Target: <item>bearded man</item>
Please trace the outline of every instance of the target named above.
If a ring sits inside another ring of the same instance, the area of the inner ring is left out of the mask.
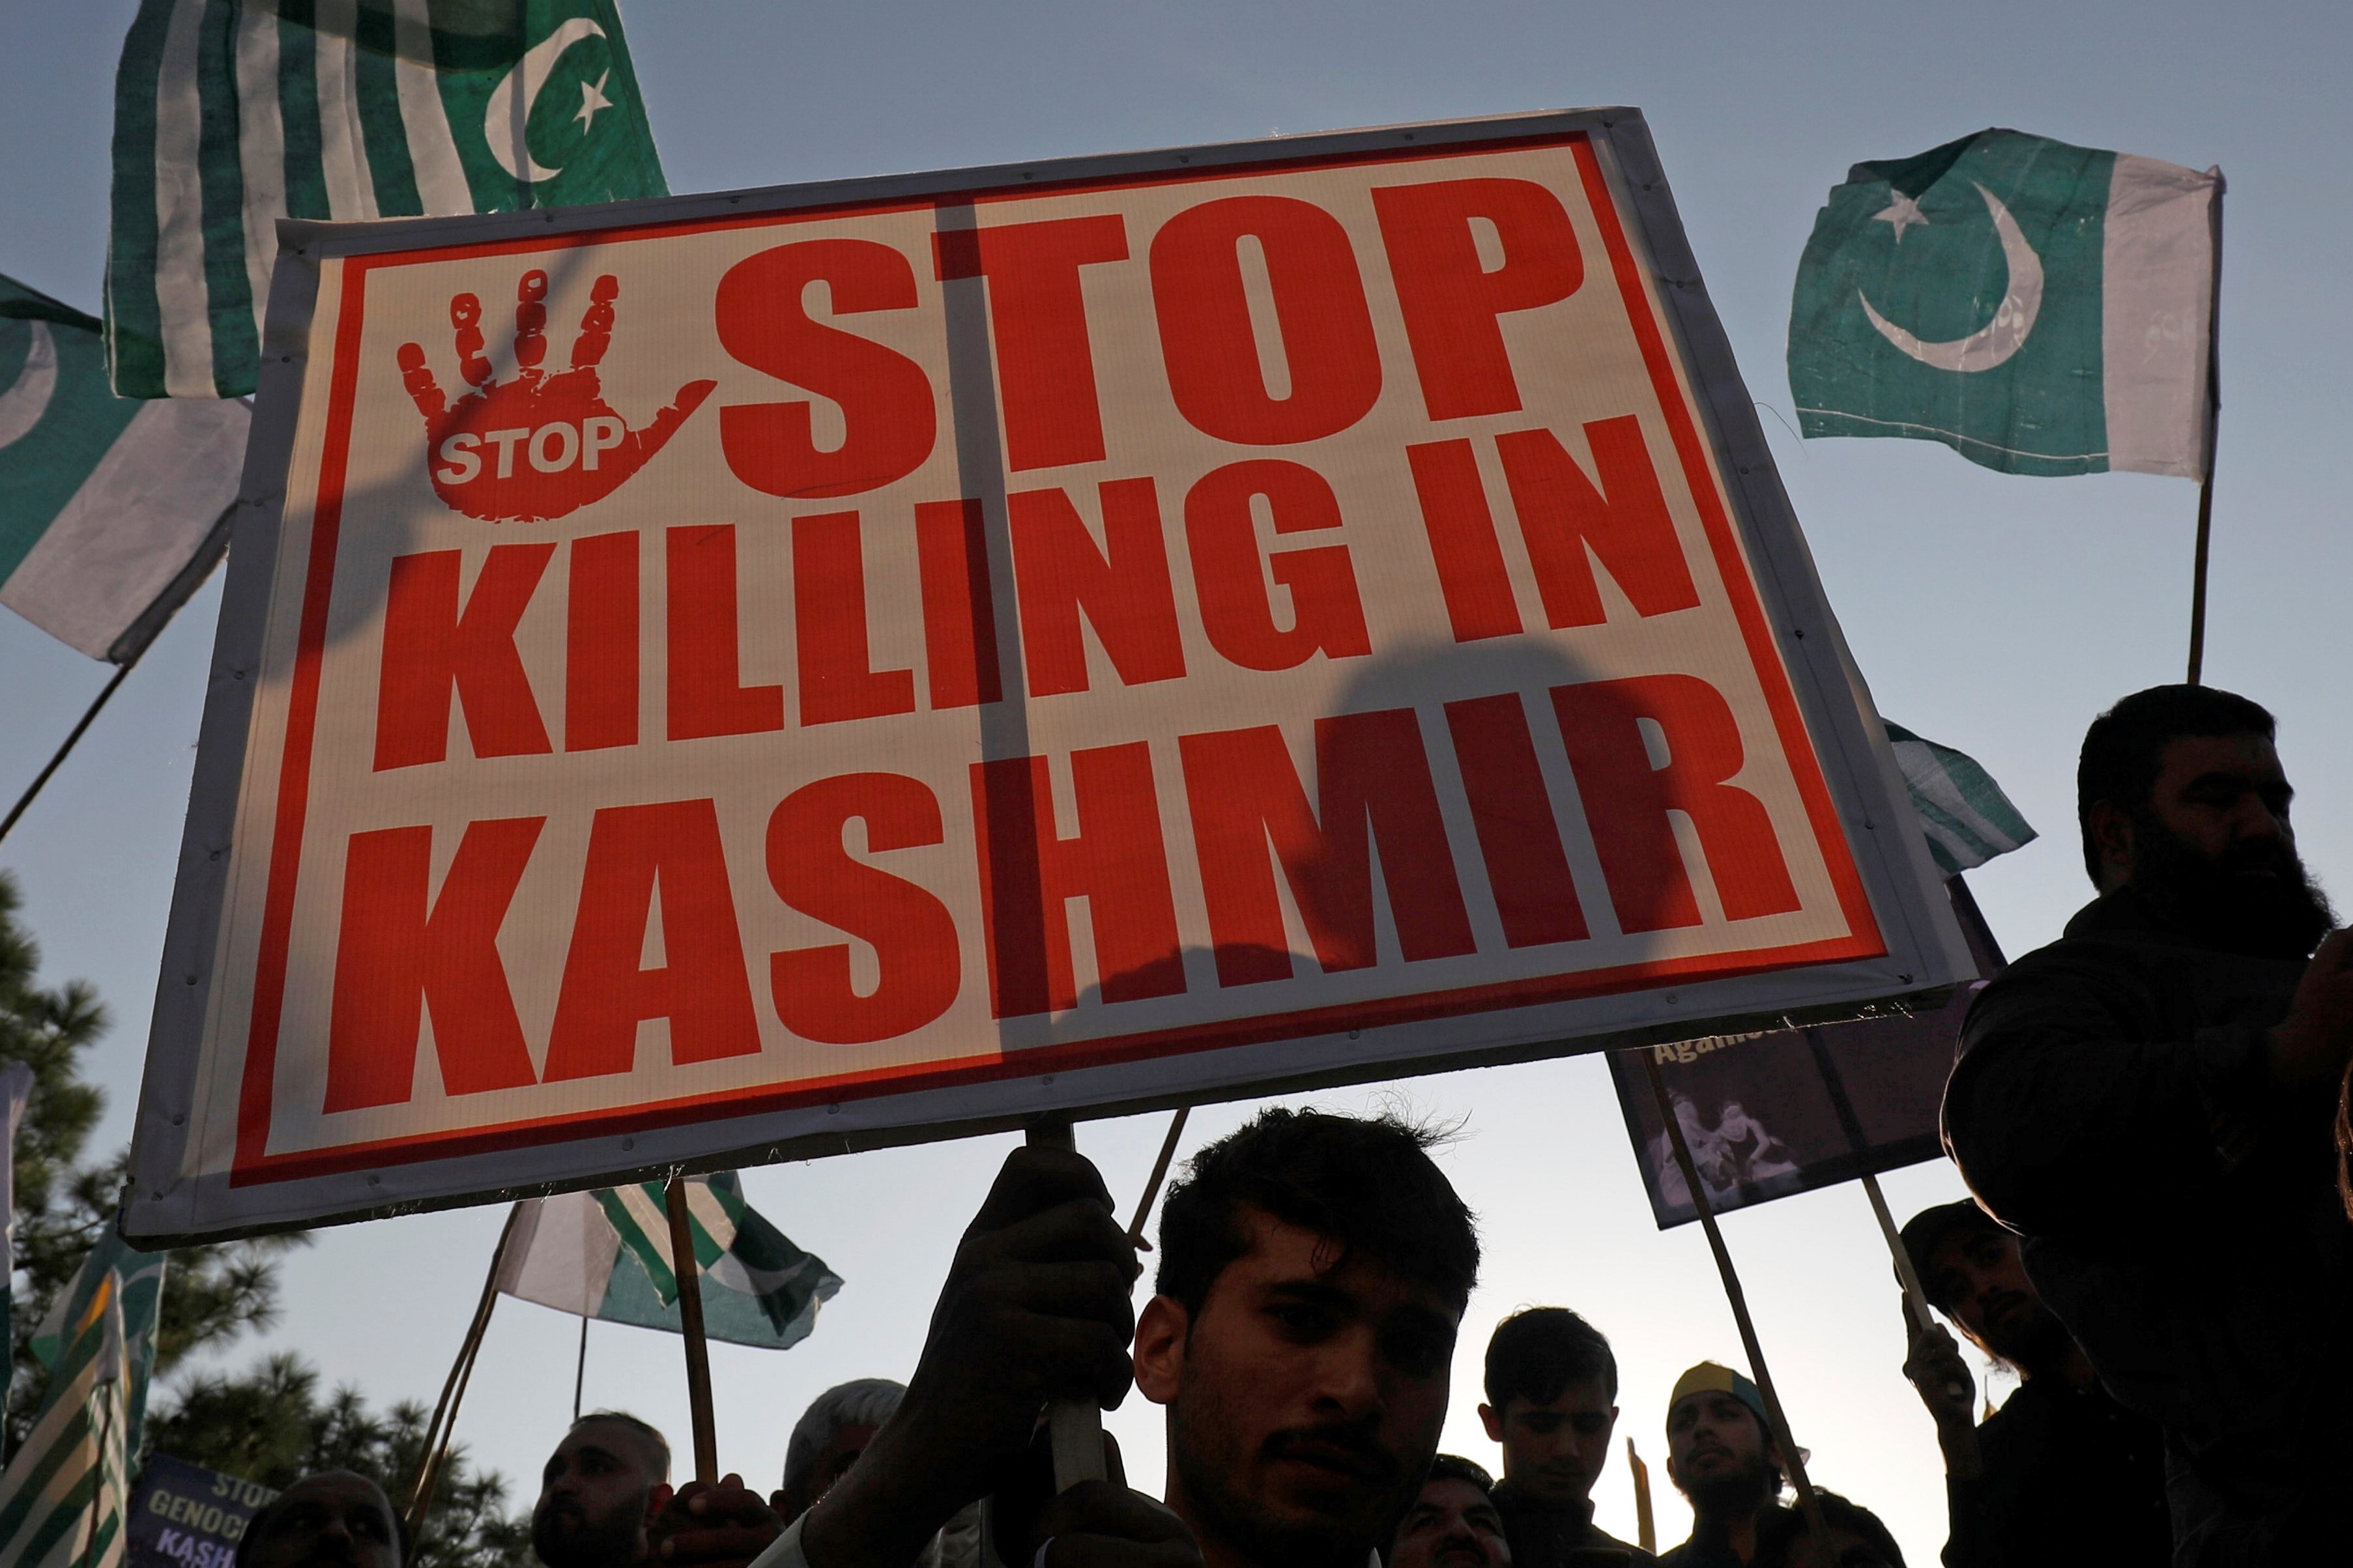
[[[2164,1426],[2178,1564],[2308,1563],[2340,1554],[2343,1478],[2352,1472],[2353,1240],[2333,1192],[2332,1115],[2353,1043],[2353,949],[2297,858],[2274,717],[2250,700],[2206,688],[2170,685],[2128,696],[2092,725],[2081,752],[2077,798],[2086,868],[2101,896],[2072,920],[2062,941],[2020,960],[1986,987],[1970,1012],[1943,1111],[1947,1142],[1980,1202],[2021,1237],[2024,1271],[2119,1403]]]
[[[1771,1437],[1762,1394],[1750,1379],[1718,1363],[1704,1361],[1684,1373],[1672,1390],[1666,1427],[1668,1477],[1691,1504],[1694,1519],[1691,1538],[1659,1558],[1664,1568],[1741,1568],[1756,1558],[1759,1529],[1782,1511],[1778,1500],[1785,1483],[1779,1449]]]
[[[658,1430],[637,1417],[617,1411],[598,1411],[576,1420],[543,1468],[543,1490],[532,1515],[534,1554],[546,1568],[635,1568],[649,1560],[648,1528],[670,1500],[669,1445]]]

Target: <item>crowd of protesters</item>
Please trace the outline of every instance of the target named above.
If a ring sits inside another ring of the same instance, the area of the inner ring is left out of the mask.
[[[630,1415],[599,1411],[575,1423],[545,1466],[532,1540],[544,1568],[1904,1568],[1903,1553],[1875,1515],[1831,1491],[1796,1492],[1766,1401],[1747,1375],[1704,1360],[1675,1382],[1665,1414],[1666,1474],[1692,1506],[1691,1538],[1657,1557],[1596,1527],[1592,1495],[1617,1432],[1618,1367],[1604,1333],[1567,1307],[1520,1310],[1493,1331],[1478,1412],[1502,1471],[1437,1449],[1459,1330],[1481,1263],[1473,1216],[1428,1152],[1433,1135],[1395,1119],[1273,1110],[1198,1152],[1164,1205],[1152,1294],[1134,1310],[1138,1259],[1093,1166],[1074,1152],[1029,1146],[1010,1154],[956,1251],[910,1382],[861,1379],[828,1390],[794,1427],[780,1488],[765,1500],[737,1478],[673,1489],[662,1435]],[[2352,1234],[2337,1184],[2331,1123],[2353,1047],[2353,950],[2297,858],[2272,716],[2247,700],[2202,687],[2160,687],[2119,701],[2086,735],[2078,777],[2084,857],[2099,895],[2054,942],[1995,976],[1968,1014],[1945,1107],[1946,1142],[1976,1196],[1914,1215],[1900,1238],[1928,1303],[2021,1385],[1979,1419],[1976,1382],[1950,1331],[1906,1313],[1909,1376],[1932,1418],[1947,1468],[1947,1568],[2178,1563],[2183,1568],[2348,1561],[2338,1522],[2353,1474]],[[237,1568],[402,1568],[405,1523],[372,1482],[341,1472],[305,1478],[254,1516]],[[1157,1500],[1119,1473],[1056,1491],[1040,1411],[1058,1399],[1113,1405],[1133,1388],[1164,1409],[1168,1468]]]

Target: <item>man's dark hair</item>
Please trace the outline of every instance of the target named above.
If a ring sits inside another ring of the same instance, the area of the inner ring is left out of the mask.
[[[255,1511],[238,1536],[232,1559],[233,1568],[247,1568],[251,1544],[264,1537],[290,1505],[290,1494],[305,1481],[326,1477],[348,1477],[375,1484],[371,1479],[348,1470],[327,1470],[303,1476]],[[403,1512],[378,1486],[379,1495],[385,1496],[386,1510],[391,1520],[399,1561],[406,1565],[412,1552],[407,1521]]]
[[[2092,808],[2103,800],[2129,814],[2148,808],[2166,744],[2175,739],[2259,734],[2268,741],[2275,738],[2276,721],[2269,711],[2249,699],[2206,686],[2168,685],[2145,689],[2121,700],[2096,719],[2086,732],[2080,755],[2077,784],[2079,820],[2086,870],[2096,887],[2101,883],[2101,856],[2091,827]]]
[[[1613,1402],[1618,1391],[1618,1369],[1609,1342],[1599,1331],[1573,1310],[1556,1307],[1531,1307],[1507,1317],[1496,1327],[1485,1354],[1484,1375],[1485,1402],[1502,1417],[1512,1398],[1523,1398],[1536,1405],[1551,1405],[1572,1384],[1600,1380]]]
[[[1485,1468],[1475,1462],[1458,1456],[1441,1453],[1434,1457],[1425,1485],[1437,1481],[1458,1481],[1471,1484],[1485,1494],[1492,1494],[1495,1484],[1492,1476]]]
[[[1817,1489],[1816,1494],[1827,1528],[1834,1531],[1862,1538],[1891,1568],[1905,1568],[1903,1553],[1887,1527],[1876,1515],[1838,1494]],[[1802,1510],[1792,1509],[1767,1511],[1759,1520],[1750,1568],[1785,1568],[1794,1545],[1807,1536],[1809,1526]]]
[[[1168,1194],[1162,1215],[1155,1289],[1198,1315],[1217,1277],[1251,1247],[1242,1211],[1250,1207],[1363,1252],[1403,1277],[1463,1304],[1475,1283],[1480,1256],[1473,1217],[1427,1152],[1440,1135],[1392,1116],[1360,1118],[1321,1111],[1276,1109],[1264,1111],[1233,1133],[1198,1152]]]
[[[667,1482],[671,1458],[669,1444],[661,1432],[645,1420],[627,1412],[612,1409],[600,1409],[589,1412],[576,1418],[571,1429],[591,1423],[607,1423],[620,1426],[636,1433],[649,1445],[657,1459],[657,1469],[653,1479],[657,1483]]]

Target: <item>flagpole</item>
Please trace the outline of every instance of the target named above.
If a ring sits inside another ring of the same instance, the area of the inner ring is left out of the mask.
[[[1175,1113],[1134,1215],[1129,1230],[1129,1240],[1139,1248],[1149,1248],[1144,1234],[1158,1193],[1166,1174],[1189,1115],[1189,1107],[1179,1107]]]
[[[681,1311],[697,1479],[707,1485],[715,1485],[720,1478],[704,1320],[700,1285],[701,1268],[694,1247],[684,1176],[673,1175],[666,1187],[665,1201],[670,1236],[672,1266]]]
[[[1626,1439],[1627,1456],[1634,1490],[1637,1519],[1638,1544],[1643,1552],[1656,1553],[1656,1536],[1648,1466],[1641,1458],[1636,1448],[1634,1438],[1630,1435]]]
[[[520,1213],[520,1205],[512,1205],[492,1255],[481,1294],[462,1345],[447,1378],[425,1436],[407,1511],[408,1533],[412,1545],[422,1541],[422,1528],[438,1484],[459,1405],[462,1401],[479,1348],[494,1307],[500,1271]]]
[[[589,1316],[584,1312],[582,1316],[576,1368],[573,1417],[575,1425],[580,1418],[585,1384],[585,1365]]]
[[[2193,581],[2187,684],[2201,684],[2206,625],[2207,595],[2215,466],[2218,458],[2219,396],[2219,326],[2220,280],[2222,258],[2222,205],[2225,187],[2217,170],[2217,182],[2211,221],[2212,253],[2205,467],[2200,488],[2194,552]]]
[[[1674,1112],[1653,1050],[1639,1047],[1660,1114],[1715,1258],[1756,1382],[1765,1402],[1773,1436],[1781,1451],[1820,1561],[1831,1562],[1834,1555],[1828,1529],[1767,1364],[1741,1285],[1681,1125]]]
[[[114,693],[135,667],[138,659],[134,658],[120,667],[100,692],[53,756],[20,796],[4,818],[0,818],[0,839],[4,839],[26,811],[49,779],[58,769]]]

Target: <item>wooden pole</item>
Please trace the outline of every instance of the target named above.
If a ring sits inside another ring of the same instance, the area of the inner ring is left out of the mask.
[[[1166,1177],[1189,1115],[1189,1107],[1179,1107],[1175,1113],[1136,1208],[1128,1233],[1131,1243],[1141,1249],[1150,1249],[1144,1233],[1159,1190]]]
[[[521,1205],[512,1205],[492,1257],[481,1293],[463,1342],[450,1370],[425,1436],[407,1510],[408,1531],[412,1543],[422,1541],[422,1527],[437,1486],[457,1415],[473,1363],[496,1300],[498,1280],[506,1249],[513,1235]]]
[[[1106,1478],[1100,1408],[1088,1400],[1053,1400],[1047,1406],[1055,1488],[1058,1494],[1084,1480],[1099,1480]],[[1032,1124],[1025,1135],[1029,1146],[1075,1151],[1074,1129],[1070,1120],[1058,1118]]]
[[[581,1415],[585,1381],[585,1363],[587,1342],[589,1316],[582,1315],[575,1373],[575,1384],[573,1414],[574,1423],[577,1423]]]
[[[2222,204],[2224,189],[2218,177],[2211,217],[2212,271],[2210,307],[2210,336],[2205,468],[2200,486],[2193,568],[2193,583],[2187,683],[2194,686],[2201,683],[2206,624],[2207,593],[2219,417],[2219,325],[2220,278],[2222,257]]]
[[[1874,1173],[1865,1173],[1860,1180],[1892,1256],[1908,1310],[1917,1329],[1925,1334],[1936,1328],[1936,1321],[1913,1264]],[[1970,1391],[1958,1384],[1947,1384],[1947,1392],[1957,1398],[1966,1399]]]
[[[2211,550],[2211,530],[2213,487],[2212,458],[2210,454],[2209,471],[2201,481],[2194,552],[2193,583],[2187,683],[2193,686],[2201,684],[2207,604],[2208,570]]]
[[[120,667],[97,696],[51,758],[23,793],[4,818],[0,818],[0,839],[4,839],[26,811],[49,779],[58,770],[100,711],[134,668],[136,658]]]
[[[1874,1173],[1865,1173],[1860,1180],[1890,1251],[1907,1307],[1916,1326],[1925,1332],[1935,1326],[1935,1320],[1911,1259]]]
[[[1659,1112],[1713,1254],[1756,1381],[1764,1399],[1773,1436],[1782,1454],[1821,1562],[1834,1560],[1829,1531],[1765,1360],[1741,1285],[1658,1066],[1654,1051],[1644,1046],[1640,1048]]]
[[[1648,1468],[1637,1451],[1633,1438],[1630,1435],[1626,1439],[1628,1459],[1634,1488],[1638,1532],[1638,1544],[1645,1553],[1656,1553],[1656,1533]]]
[[[700,1284],[701,1269],[693,1246],[684,1176],[672,1176],[666,1190],[666,1205],[682,1326],[697,1479],[709,1486],[720,1479],[705,1329]]]

